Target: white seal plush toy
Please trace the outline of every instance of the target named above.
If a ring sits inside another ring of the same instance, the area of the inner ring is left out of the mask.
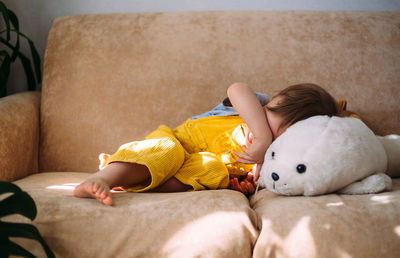
[[[390,190],[392,182],[390,177],[386,174],[388,166],[388,156],[384,148],[390,148],[397,153],[389,156],[394,160],[400,160],[400,138],[395,136],[393,145],[390,138],[379,138],[358,118],[340,117],[316,116],[296,123],[290,127],[272,143],[266,153],[258,182],[260,186],[278,194],[287,195],[301,195],[310,196],[336,192],[347,194],[360,194],[375,193]],[[392,166],[392,175],[396,174],[397,168]],[[381,143],[386,141],[386,145]]]

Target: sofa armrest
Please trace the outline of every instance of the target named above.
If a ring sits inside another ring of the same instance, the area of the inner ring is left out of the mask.
[[[5,97],[0,99],[0,181],[12,181],[29,175],[38,171],[39,134],[39,118],[40,96],[40,92],[24,92]]]

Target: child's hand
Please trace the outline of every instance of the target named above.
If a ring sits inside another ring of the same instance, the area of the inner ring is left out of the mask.
[[[244,145],[242,147],[243,153],[237,152],[234,153],[240,158],[235,159],[237,160],[236,161],[241,163],[248,164],[262,164],[264,160],[264,157],[266,150],[265,144],[262,143],[257,145],[258,144],[253,143],[248,147]]]
[[[236,159],[236,161],[241,163],[248,164],[255,164],[255,168],[253,169],[254,175],[254,182],[257,182],[263,162],[266,150],[264,144],[257,144],[257,143],[253,145],[253,142],[254,138],[252,133],[247,129],[246,130],[245,135],[246,139],[246,146],[243,146],[242,147],[244,153],[236,152],[235,153],[239,158]],[[251,147],[250,148],[246,147],[247,146]],[[252,148],[252,150],[249,149]]]
[[[231,185],[231,189],[242,192],[242,193],[246,195],[250,195],[254,193],[255,191],[255,186],[253,180],[253,174],[250,172],[244,180],[239,183],[239,182],[238,178],[231,179],[230,183]]]
[[[259,140],[253,136],[252,132],[247,128],[246,127],[245,135],[246,143],[247,144],[242,146],[243,153],[237,152],[234,153],[239,157],[236,161],[246,164],[256,164],[263,163],[265,153],[268,147],[268,143],[267,145],[264,141]]]

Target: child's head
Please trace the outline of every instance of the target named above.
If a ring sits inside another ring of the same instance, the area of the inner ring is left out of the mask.
[[[281,134],[286,128],[295,123],[313,116],[320,115],[324,115],[333,116],[338,114],[339,110],[336,100],[325,90],[321,87],[317,85],[309,83],[304,84],[298,84],[287,87],[272,98],[268,105],[265,106],[268,121],[274,137],[275,138]]]

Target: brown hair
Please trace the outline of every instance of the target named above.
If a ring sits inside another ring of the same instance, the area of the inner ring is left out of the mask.
[[[286,88],[272,98],[282,97],[280,102],[274,107],[267,107],[269,110],[281,116],[283,120],[280,128],[317,115],[323,115],[334,116],[341,112],[336,100],[325,90],[321,87],[315,84],[309,83],[303,83],[290,86]]]

